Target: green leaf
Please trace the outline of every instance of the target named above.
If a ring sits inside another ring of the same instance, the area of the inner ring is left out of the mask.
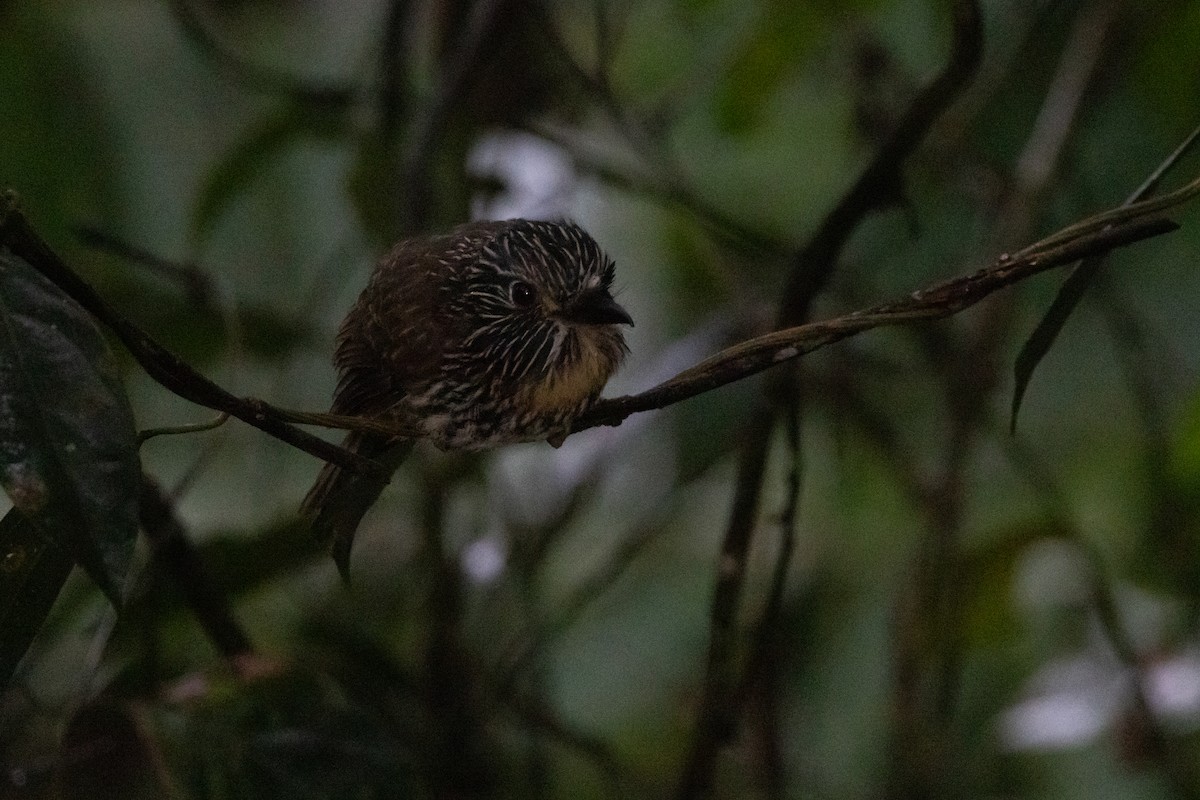
[[[45,620],[74,564],[74,557],[13,508],[0,521],[0,690],[7,686],[18,664]]]
[[[137,533],[137,495],[141,473],[133,415],[117,373],[112,353],[89,315],[25,261],[3,248],[0,252],[0,481],[18,510],[58,546],[71,553],[114,604],[119,604]]]
[[[209,175],[201,191],[191,226],[192,239],[199,240],[208,233],[233,201],[250,187],[251,183],[275,157],[306,136],[318,139],[336,138],[343,130],[346,122],[344,111],[336,105],[323,106],[296,102],[284,106],[252,128],[244,139],[233,147],[227,156]]]
[[[716,116],[721,127],[726,133],[735,134],[745,133],[757,124],[760,112],[788,76],[795,73],[809,45],[818,38],[825,28],[826,21],[820,11],[805,3],[771,2],[753,33],[734,55],[721,85],[715,94]]]
[[[1084,260],[1069,274],[1049,307],[1019,351],[1014,366],[1014,387],[1010,412],[1010,430],[1015,432],[1018,415],[1027,388],[1037,367],[1048,353],[1087,290],[1092,284],[1104,261],[1104,256],[1096,256]]]
[[[785,84],[801,70],[813,47],[828,38],[829,32],[843,26],[873,4],[873,0],[801,2],[793,0],[767,0],[762,6],[755,27],[731,54],[729,64],[713,94],[716,121],[725,134],[744,135],[761,123],[762,112]]]
[[[1010,430],[1015,431],[1017,418],[1024,395],[1034,372],[1050,349],[1087,290],[1092,285],[1104,262],[1106,255],[1098,255],[1086,259],[1079,263],[1064,282],[1049,308],[1019,352],[1014,367],[1015,384],[1010,411]],[[1125,202],[1126,206],[1136,203],[1151,193],[1169,170],[1187,153],[1200,137],[1199,126],[1176,148]]]

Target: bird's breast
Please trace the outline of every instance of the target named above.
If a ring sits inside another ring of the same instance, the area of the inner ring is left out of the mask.
[[[561,441],[569,431],[573,421],[590,406],[620,362],[624,350],[619,336],[596,326],[576,331],[563,330],[545,366],[530,371],[513,384],[506,385],[491,378],[492,370],[442,370],[439,379],[411,392],[407,401],[426,437],[444,450],[477,450],[515,442],[542,440]]]
[[[528,411],[532,415],[544,415],[548,417],[558,417],[564,414],[574,414],[599,393],[617,366],[617,358],[610,347],[606,348],[601,340],[585,331],[576,338],[577,351],[572,358],[561,360],[552,366],[546,374],[535,376],[524,388],[518,406]]]

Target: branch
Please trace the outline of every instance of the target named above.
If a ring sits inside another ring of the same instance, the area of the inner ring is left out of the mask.
[[[784,418],[785,440],[788,452],[789,466],[785,482],[785,498],[778,522],[780,533],[779,549],[772,570],[767,599],[760,616],[755,625],[753,640],[739,691],[743,698],[750,695],[756,684],[769,684],[778,666],[772,659],[778,653],[779,625],[783,613],[788,574],[795,550],[804,461],[801,445],[801,412],[798,408]],[[772,746],[778,746],[778,742],[771,742]]]
[[[592,764],[604,779],[609,797],[619,798],[625,796],[623,789],[624,782],[620,763],[612,748],[600,738],[574,728],[561,719],[539,698],[525,696],[515,693],[501,693],[500,700],[536,735],[545,737],[577,753]]]
[[[384,470],[372,461],[287,424],[284,413],[259,400],[236,397],[203,376],[113,309],[44,242],[32,228],[19,208],[16,194],[8,191],[0,202],[0,246],[8,247],[37,269],[66,294],[110,329],[151,377],[170,391],[194,403],[227,413],[305,452],[353,471],[385,477]]]
[[[874,328],[947,318],[981,301],[990,294],[1039,273],[1176,229],[1177,224],[1162,218],[1143,219],[1138,206],[1156,206],[1149,211],[1161,210],[1161,203],[1152,200],[1129,208],[1133,213],[1108,212],[1075,225],[1014,254],[1002,254],[991,265],[976,272],[913,293],[905,299],[840,316],[762,335],[724,350],[655,387],[636,395],[602,400],[575,423],[574,432],[601,425],[617,426],[631,414],[662,408],[744,378]],[[1174,195],[1179,203],[1200,191],[1200,179]],[[1114,218],[1125,221],[1112,224]]]
[[[215,588],[206,574],[199,555],[190,542],[170,500],[156,481],[143,473],[139,507],[141,526],[151,544],[154,556],[177,589],[209,638],[222,656],[229,660],[251,653],[253,649],[246,634],[234,617],[225,595]]]
[[[914,99],[892,133],[854,184],[824,219],[805,247],[795,255],[779,311],[778,326],[793,325],[807,318],[812,302],[831,277],[841,251],[858,224],[870,213],[900,200],[903,196],[901,168],[936,121],[958,96],[976,72],[982,58],[982,19],[976,0],[959,0],[954,4],[952,49],[946,67]]]
[[[982,57],[982,22],[977,0],[957,0],[954,5],[954,33],[950,56],[945,68],[913,101],[890,136],[861,175],[794,258],[776,316],[776,329],[799,325],[730,349],[684,373],[701,384],[721,385],[721,371],[728,365],[744,369],[748,375],[861,331],[852,315],[845,329],[826,323],[815,328],[803,324],[809,317],[812,304],[830,280],[846,242],[869,213],[903,199],[901,167],[974,74]],[[750,425],[756,436],[739,468],[733,515],[724,540],[718,580],[712,604],[712,630],[703,697],[695,733],[679,789],[680,799],[710,796],[718,751],[732,733],[745,698],[738,690],[737,653],[731,624],[740,603],[746,568],[745,561],[755,523],[756,509],[751,506],[746,519],[740,519],[749,499],[761,494],[765,456],[775,417],[785,413],[794,420],[800,409],[784,375],[767,385],[766,409]],[[878,307],[874,314],[920,313],[923,296],[912,296],[917,308]],[[939,294],[943,314],[953,313],[954,295]],[[776,566],[783,570],[788,553],[786,542]],[[753,444],[760,436],[763,443],[756,451]],[[762,623],[772,622],[769,609]]]
[[[555,616],[538,630],[533,631],[511,644],[498,661],[502,666],[500,685],[509,687],[529,665],[532,659],[568,631],[589,608],[620,578],[628,573],[629,568],[661,534],[663,527],[660,520],[641,527],[621,542],[602,565],[577,585],[570,595],[555,604]],[[669,508],[661,516],[668,519],[673,508]]]
[[[602,400],[574,424],[573,433],[601,425],[617,426],[634,413],[659,409],[742,379],[873,328],[940,319],[961,312],[996,291],[1044,271],[1177,229],[1171,221],[1146,217],[1185,202],[1200,192],[1200,177],[1178,191],[1151,200],[1106,212],[1072,225],[1012,255],[1004,254],[983,270],[914,292],[907,298],[831,319],[769,333],[730,347],[641,394]],[[313,456],[360,473],[381,476],[383,471],[376,463],[294,427],[290,422],[409,438],[420,438],[419,430],[384,420],[282,409],[255,398],[238,398],[203,376],[110,307],[94,289],[68,267],[33,230],[17,206],[16,194],[8,191],[0,208],[0,244],[20,255],[111,330],[155,381],[180,397],[237,418]]]
[[[144,268],[181,288],[188,302],[206,309],[214,307],[220,294],[214,279],[193,263],[180,263],[160,256],[95,227],[82,226],[75,229],[75,233],[84,246],[105,252]]]

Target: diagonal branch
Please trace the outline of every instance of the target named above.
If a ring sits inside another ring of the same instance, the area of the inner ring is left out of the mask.
[[[238,398],[203,376],[113,309],[44,242],[32,228],[19,208],[15,193],[7,192],[0,204],[0,246],[9,248],[35,267],[64,292],[111,330],[152,378],[175,394],[197,404],[228,413],[273,436],[317,457],[354,471],[383,475],[382,468],[370,460],[325,441],[285,422],[283,417],[266,403],[250,398]]]
[[[873,328],[933,320],[952,316],[992,293],[1040,272],[1174,230],[1177,226],[1166,219],[1145,217],[1183,202],[1200,193],[1200,178],[1176,192],[1082,221],[1012,255],[1003,255],[987,268],[913,293],[907,298],[838,317],[769,333],[735,345],[641,394],[602,400],[574,424],[575,432],[602,425],[615,426],[634,413],[662,408],[742,379]],[[381,469],[373,462],[294,427],[290,422],[412,438],[416,432],[412,428],[374,419],[281,409],[256,398],[238,398],[203,376],[119,314],[42,241],[18,209],[15,194],[9,192],[0,211],[0,244],[20,253],[68,295],[110,328],[152,378],[183,399],[229,414],[309,454],[354,471],[375,474]]]
[[[600,425],[618,425],[631,414],[665,407],[757,373],[874,328],[947,318],[983,300],[988,295],[1044,271],[1177,229],[1175,224],[1162,218],[1134,219],[1108,229],[1083,229],[1074,239],[1063,240],[1056,234],[1047,246],[1035,245],[1009,257],[1006,253],[985,269],[915,292],[905,299],[829,319],[769,333],[730,347],[643,393],[601,401],[574,425],[575,432]]]

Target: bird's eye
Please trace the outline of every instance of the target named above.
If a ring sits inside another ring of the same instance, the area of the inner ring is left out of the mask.
[[[510,297],[513,305],[519,308],[527,308],[531,306],[535,299],[535,290],[530,284],[523,281],[518,281],[513,283],[510,289]]]

